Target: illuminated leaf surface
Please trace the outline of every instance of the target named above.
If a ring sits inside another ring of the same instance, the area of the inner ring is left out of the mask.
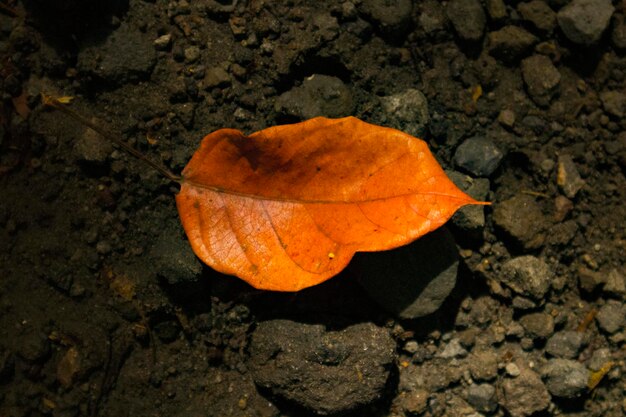
[[[272,127],[247,136],[234,129],[222,129],[208,135],[183,171],[182,188],[176,199],[181,220],[194,251],[201,260],[218,271],[240,277],[256,288],[280,291],[296,291],[320,283],[342,271],[357,251],[380,251],[404,245],[443,225],[459,207],[469,204],[480,204],[459,190],[447,177],[423,141],[396,130],[368,124],[355,118],[327,119],[322,117],[295,124]]]

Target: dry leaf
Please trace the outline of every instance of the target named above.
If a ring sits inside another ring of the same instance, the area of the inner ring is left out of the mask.
[[[481,204],[459,190],[447,177],[423,141],[393,129],[368,124],[355,118],[329,119],[319,117],[297,124],[272,127],[246,137],[238,130],[222,129],[208,135],[183,171],[181,191],[176,197],[179,214],[193,250],[200,259],[218,271],[240,277],[256,288],[280,291],[296,291],[320,283],[342,271],[357,251],[380,251],[404,245],[443,225],[457,209],[468,204]]]

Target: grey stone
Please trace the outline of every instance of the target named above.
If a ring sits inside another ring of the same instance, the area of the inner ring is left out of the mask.
[[[458,358],[467,356],[468,352],[460,343],[459,339],[454,338],[444,347],[443,351],[438,354],[437,356],[445,359]]]
[[[534,55],[527,58],[522,61],[522,74],[528,93],[536,104],[545,107],[549,105],[551,100],[558,91],[561,76],[559,72],[554,66],[549,58],[543,55]]]
[[[554,320],[551,315],[544,313],[531,313],[520,318],[520,323],[526,331],[527,335],[533,338],[545,339],[552,335],[554,331]]]
[[[575,163],[570,155],[565,154],[561,154],[558,159],[557,168],[557,184],[565,196],[571,199],[575,197],[578,192],[585,184],[584,180],[581,178]]]
[[[416,137],[423,137],[426,131],[426,127],[429,121],[429,113],[427,99],[419,90],[413,89],[409,89],[401,93],[381,98],[381,104],[387,116],[389,126],[394,127]]]
[[[395,343],[387,331],[370,323],[362,323],[350,326],[340,331],[326,331],[322,325],[305,324],[284,320],[274,320],[259,323],[252,336],[250,347],[250,356],[247,364],[256,384],[273,394],[319,414],[330,414],[344,412],[369,404],[382,396],[392,366],[395,359]]]
[[[510,25],[496,31],[490,32],[488,36],[488,50],[491,55],[507,64],[513,64],[517,62],[531,51],[534,45],[538,40],[535,36],[520,27]]]
[[[515,244],[526,250],[536,249],[542,246],[545,241],[545,233],[544,233],[546,222],[541,209],[532,196],[520,193],[507,200],[494,204],[493,219],[494,223],[506,234],[512,239]]]
[[[538,30],[544,33],[551,33],[557,25],[556,13],[543,1],[539,0],[533,0],[533,1],[521,3],[518,6],[518,10],[524,20],[530,23]]]
[[[485,224],[485,206],[471,205],[460,208],[453,216],[452,219],[453,224],[465,232],[477,237],[481,235]],[[484,178],[479,178],[475,179],[464,174],[454,171],[446,171],[446,173],[455,185],[473,198],[479,201],[485,201],[488,195],[490,187],[490,183],[488,179]]]
[[[598,41],[609,25],[614,9],[610,0],[574,0],[561,9],[557,15],[558,22],[561,29],[568,39],[575,43],[585,45],[590,45]]]
[[[493,173],[499,165],[503,157],[503,152],[495,145],[491,139],[481,136],[475,136],[465,140],[455,151],[454,160],[456,166],[476,176],[483,177],[487,177]]]
[[[603,288],[604,292],[611,295],[619,297],[624,297],[626,294],[626,276],[616,269],[612,269],[608,272],[605,284]]]
[[[485,13],[479,0],[450,0],[446,7],[446,13],[458,35],[462,39],[469,42],[477,42],[481,40],[485,29],[486,19]]]
[[[518,294],[538,300],[542,300],[550,287],[550,284],[554,274],[550,267],[542,260],[530,255],[517,257],[508,261],[503,265],[499,278],[500,280]]]
[[[122,84],[146,78],[151,72],[156,62],[156,55],[155,50],[149,38],[137,29],[131,28],[128,24],[122,23],[106,40],[103,45],[97,41],[90,43],[82,49],[78,56],[77,67],[80,71],[88,73],[116,84]]]
[[[502,395],[499,402],[502,407],[507,410],[512,417],[525,417],[530,416],[535,413],[546,409],[550,403],[550,396],[540,377],[535,372],[530,369],[523,367],[517,377],[505,379],[502,384]]]
[[[608,114],[613,116],[617,118],[622,118],[626,113],[626,95],[620,91],[605,91],[600,94],[600,99],[602,103],[603,108]]]
[[[187,241],[182,239],[178,230],[173,227],[165,226],[163,230],[150,250],[149,255],[153,270],[157,272],[157,275],[171,285],[190,283],[198,281],[203,269],[201,264],[191,249]]]
[[[382,2],[377,0],[364,0],[357,4],[358,9],[371,19],[384,35],[394,38],[399,38],[405,34],[410,27],[413,4],[412,0],[390,0]]]
[[[412,319],[430,314],[438,309],[455,286],[458,267],[458,253],[452,234],[445,228],[440,228],[408,245],[393,250],[366,254],[357,254],[352,263],[359,277],[360,282],[370,296],[383,307],[403,319]]]
[[[558,358],[549,360],[547,364],[541,369],[541,374],[550,393],[556,397],[567,398],[576,398],[586,391],[589,378],[589,372],[584,365],[576,361]]]
[[[282,114],[295,117],[301,119],[309,119],[317,116],[334,117],[339,117],[351,115],[353,108],[353,103],[352,94],[347,86],[338,78],[325,75],[315,74],[305,80],[300,87],[296,87],[284,93],[276,100],[275,107],[276,111]]]
[[[469,386],[467,393],[467,402],[474,407],[477,411],[489,413],[494,411],[497,407],[496,388],[490,384],[474,384]]]
[[[592,354],[587,363],[588,369],[594,371],[598,371],[602,369],[608,363],[613,360],[612,355],[610,349],[606,348],[600,348],[595,350],[594,350]]]
[[[568,330],[564,330],[556,333],[549,338],[545,348],[547,353],[557,358],[572,359],[576,358],[586,343],[584,333],[582,332]]]
[[[610,300],[600,308],[595,318],[600,328],[607,333],[612,334],[620,330],[624,325],[626,318],[626,308],[622,302]]]

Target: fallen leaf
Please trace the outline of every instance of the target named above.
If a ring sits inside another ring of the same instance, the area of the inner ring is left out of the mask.
[[[245,136],[238,130],[222,129],[207,135],[182,173],[181,190],[176,199],[181,221],[194,251],[201,260],[218,271],[237,276],[260,290],[295,291],[321,283],[343,270],[356,252],[379,251],[404,245],[441,226],[463,205],[481,204],[459,190],[447,177],[423,141],[394,129],[371,125],[355,118],[329,119],[319,117],[301,123],[273,127]]]

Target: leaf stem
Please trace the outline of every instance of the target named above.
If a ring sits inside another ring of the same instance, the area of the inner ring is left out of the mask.
[[[182,177],[173,173],[166,167],[150,159],[125,142],[121,140],[111,133],[103,129],[83,116],[71,109],[54,97],[42,93],[42,101],[45,106],[52,107],[64,113],[80,123],[91,129],[106,139],[118,146],[131,155],[147,164],[168,179],[179,183],[182,181]]]

